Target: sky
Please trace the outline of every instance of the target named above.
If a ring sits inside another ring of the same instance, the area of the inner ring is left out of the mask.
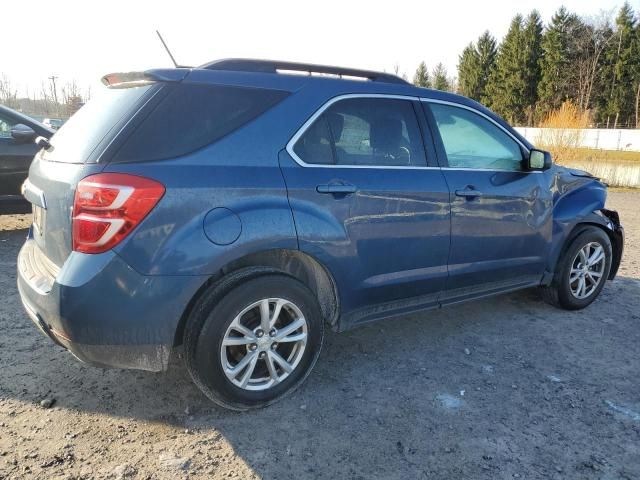
[[[513,16],[518,13],[526,14],[536,7],[546,23],[561,4],[582,16],[596,17],[603,12],[616,13],[624,0],[458,0],[424,1],[415,0],[371,1],[325,0],[319,2],[289,1],[255,1],[176,0],[170,1],[115,0],[103,1],[47,0],[17,1],[5,0],[0,16],[3,45],[0,49],[0,74],[4,73],[19,90],[19,95],[39,90],[48,77],[55,75],[59,86],[73,79],[83,88],[100,89],[99,78],[106,73],[172,66],[154,31],[159,29],[179,64],[196,66],[215,59],[234,57],[264,58],[327,64],[392,72],[395,65],[411,79],[419,62],[424,60],[430,69],[441,61],[454,76],[459,54],[466,45],[487,29],[499,40],[504,35]],[[640,0],[631,0],[633,10],[640,11]]]

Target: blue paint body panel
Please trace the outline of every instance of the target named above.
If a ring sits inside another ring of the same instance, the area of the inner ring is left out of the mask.
[[[34,228],[20,254],[18,284],[25,307],[38,326],[80,358],[95,364],[155,370],[165,369],[169,351],[178,342],[181,322],[203,285],[263,252],[293,252],[315,261],[329,274],[339,308],[334,326],[338,331],[369,321],[541,284],[553,273],[562,249],[579,224],[596,224],[621,239],[621,227],[599,212],[605,207],[606,187],[594,178],[556,165],[544,172],[516,172],[449,169],[429,116],[416,110],[424,138],[427,161],[425,168],[310,168],[297,163],[285,147],[303,124],[333,97],[350,94],[390,95],[446,101],[478,110],[504,128],[528,150],[533,147],[498,116],[466,97],[401,84],[261,73],[179,69],[150,72],[148,77],[171,83],[172,89],[193,83],[271,89],[288,93],[287,97],[261,115],[209,145],[187,154],[165,160],[112,162],[114,152],[163,99],[163,86],[152,88],[131,113],[132,122],[123,122],[92,154],[92,162],[63,163],[48,161],[46,151],[38,155],[31,166],[29,181],[43,192],[47,203],[40,231]],[[71,251],[71,214],[76,185],[85,176],[101,172],[116,172],[147,177],[165,185],[165,195],[146,218],[113,250],[94,256]],[[331,183],[354,184],[355,192],[343,194],[322,193],[317,186]],[[458,197],[453,192],[470,187],[484,192],[481,198]]]
[[[450,237],[449,192],[440,169],[395,170],[319,168],[305,168],[295,163],[288,153],[283,151],[280,156],[282,169],[287,183],[291,207],[296,223],[300,249],[318,260],[333,274],[340,293],[343,321],[357,323],[393,309],[393,303],[412,297],[420,297],[424,307],[435,305],[446,284]],[[318,193],[315,186],[329,182],[345,182],[355,185],[358,190],[354,195],[335,195]]]

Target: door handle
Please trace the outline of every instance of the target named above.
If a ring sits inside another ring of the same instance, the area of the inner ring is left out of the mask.
[[[331,183],[329,184],[321,184],[316,187],[317,193],[328,194],[334,194],[345,195],[355,193],[357,189],[355,185],[346,183]]]
[[[476,197],[480,197],[483,195],[481,191],[476,190],[472,187],[467,187],[467,188],[455,191],[455,195],[461,197],[465,197],[471,199]]]

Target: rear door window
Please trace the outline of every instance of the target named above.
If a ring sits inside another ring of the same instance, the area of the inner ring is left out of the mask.
[[[162,160],[189,154],[218,140],[254,119],[285,98],[289,92],[258,88],[195,84],[182,84],[173,89],[132,134],[115,156],[114,160],[119,162]]]
[[[305,132],[294,146],[294,153],[307,164],[330,164],[350,166],[426,166],[426,158],[421,133],[411,100],[381,98],[353,98],[338,101],[331,105]]]

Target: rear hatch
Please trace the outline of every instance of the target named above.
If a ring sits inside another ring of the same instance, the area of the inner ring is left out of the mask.
[[[51,147],[40,151],[32,163],[24,189],[25,196],[33,205],[33,238],[42,252],[60,268],[72,251],[72,214],[76,185],[84,177],[102,171],[106,165],[100,158],[141,108],[152,99],[161,88],[148,71],[143,74],[130,74],[126,77],[106,76],[102,81],[111,88],[104,88],[65,123],[50,140]]]

